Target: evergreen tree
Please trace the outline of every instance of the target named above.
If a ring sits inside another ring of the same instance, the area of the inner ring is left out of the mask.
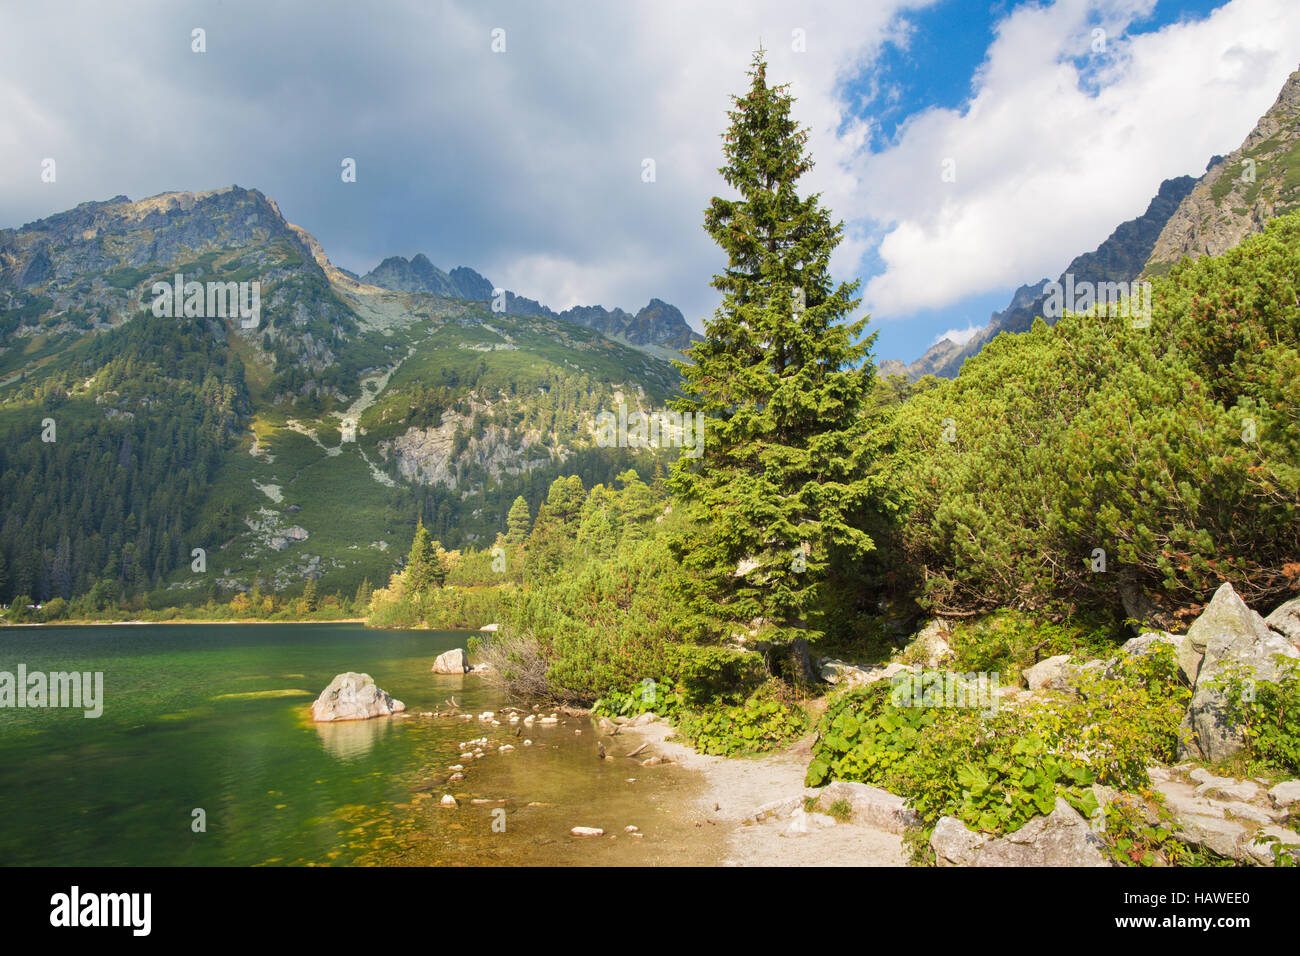
[[[422,520],[419,520],[404,572],[408,593],[414,596],[419,596],[435,585],[437,558],[434,544],[428,531],[424,526]]]
[[[517,547],[526,540],[531,526],[531,519],[529,507],[524,497],[520,495],[514,501],[509,510],[507,517],[507,528],[506,539],[508,543]]]
[[[368,579],[364,578],[356,593],[354,600],[355,613],[364,614],[368,612],[372,591],[372,587]]]
[[[833,285],[828,262],[842,235],[842,222],[833,224],[817,193],[800,199],[795,184],[813,165],[804,148],[807,134],[791,117],[792,98],[784,86],[768,87],[763,50],[754,55],[749,93],[734,100],[721,173],[740,198],[714,198],[705,214],[705,229],[728,255],[727,268],[712,280],[724,299],[686,363],[679,363],[685,396],[674,407],[708,418],[702,457],[681,456],[675,464],[670,486],[698,520],[673,546],[687,573],[684,586],[697,613],[738,621],[760,616],[781,626],[796,625],[817,607],[831,570],[859,563],[875,546],[860,525],[871,494],[862,459],[864,421],[861,411],[876,379],[868,354],[875,333],[860,341],[867,320],[845,321],[858,304],[857,283]]]

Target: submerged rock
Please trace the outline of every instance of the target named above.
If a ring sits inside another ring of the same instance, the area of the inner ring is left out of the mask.
[[[399,713],[405,710],[405,704],[377,687],[370,675],[347,672],[336,676],[312,705],[312,718],[317,722],[360,720]]]

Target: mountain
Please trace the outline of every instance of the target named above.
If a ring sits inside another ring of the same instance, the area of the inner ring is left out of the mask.
[[[0,232],[0,498],[0,602],[25,593],[37,600],[90,593],[163,605],[261,584],[263,591],[299,588],[311,577],[326,591],[385,581],[408,546],[417,516],[448,547],[493,540],[518,494],[536,511],[555,476],[578,473],[590,485],[636,466],[648,477],[665,464],[659,452],[596,446],[595,415],[624,403],[635,409],[663,408],[679,387],[678,371],[656,355],[549,312],[497,315],[481,297],[488,280],[463,267],[443,274],[422,257],[380,264],[393,290],[334,267],[316,238],[284,219],[274,200],[238,186],[206,192],[174,192],[135,201],[121,195]],[[611,331],[666,341],[676,309],[652,302],[638,317],[623,313],[605,323]],[[260,288],[256,321],[211,311],[214,289]],[[178,310],[155,309],[180,274],[184,293]],[[193,571],[194,549],[205,554],[206,571]]]
[[[1218,255],[1238,244],[1247,236],[1261,231],[1270,220],[1300,207],[1300,69],[1290,76],[1275,101],[1238,149],[1210,168],[1165,225],[1156,242],[1146,267],[1147,275],[1161,275],[1184,256]]]
[[[1065,284],[1067,274],[1073,276],[1074,283],[1131,282],[1141,274],[1163,228],[1198,181],[1189,175],[1163,181],[1143,214],[1118,226],[1097,249],[1074,258],[1056,281]],[[1006,309],[991,316],[989,323],[963,346],[945,338],[929,348],[923,356],[910,365],[881,363],[883,374],[905,374],[911,381],[930,374],[946,378],[955,378],[965,360],[1002,332],[1020,333],[1028,330],[1036,317],[1043,316],[1047,295],[1043,288],[1051,281],[1045,278],[1017,289]],[[1056,320],[1045,316],[1049,324]]]
[[[1078,283],[1126,282],[1165,274],[1183,256],[1217,255],[1233,247],[1278,216],[1300,208],[1300,73],[1299,69],[1287,79],[1273,106],[1263,115],[1240,148],[1225,157],[1213,156],[1199,180],[1186,176],[1164,181],[1143,215],[1120,225],[1096,251],[1076,257],[1056,281],[1064,284],[1067,273]],[[1044,311],[1046,279],[1018,288],[1006,310],[993,314],[988,325],[962,347],[944,338],[909,366],[892,359],[879,363],[882,374],[900,374],[914,380],[928,374],[949,378],[957,375],[963,362],[1002,332],[1025,332]]]
[[[619,308],[610,310],[600,306],[576,306],[557,313],[535,300],[504,289],[504,310],[505,314],[553,317],[590,328],[616,340],[670,359],[703,337],[691,329],[679,310],[657,298],[652,298],[648,304],[634,315]],[[388,257],[362,278],[363,282],[393,291],[422,292],[437,296],[481,302],[490,302],[497,286],[472,269],[462,266],[445,273],[432,264],[424,254],[417,254],[409,261],[399,256]]]

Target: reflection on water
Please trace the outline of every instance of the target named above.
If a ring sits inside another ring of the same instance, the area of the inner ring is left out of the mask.
[[[365,720],[322,722],[313,722],[313,726],[326,752],[335,757],[345,761],[354,760],[369,753],[380,739],[387,734],[392,718],[381,717]]]
[[[96,721],[55,709],[0,709],[0,862],[11,865],[254,865],[681,864],[716,861],[719,828],[687,816],[683,797],[700,783],[678,767],[645,768],[621,755],[629,748],[607,739],[611,759],[598,759],[594,727],[582,717],[527,731],[534,743],[525,746],[517,727],[429,716],[453,696],[465,712],[501,711],[503,702],[477,677],[430,673],[434,657],[467,641],[465,632],[370,631],[357,624],[307,625],[175,625],[75,627],[0,631],[0,669],[104,671],[105,713]],[[378,686],[407,703],[411,717],[313,724],[305,706],[337,675],[348,670],[372,674]],[[485,737],[482,758],[463,759],[460,743]],[[208,830],[198,835],[190,828],[193,808],[206,809]],[[603,839],[574,838],[573,826],[604,827]],[[459,801],[455,809],[438,805],[448,791]],[[452,782],[450,766],[464,764],[464,777]],[[644,838],[627,838],[628,824],[639,826]]]

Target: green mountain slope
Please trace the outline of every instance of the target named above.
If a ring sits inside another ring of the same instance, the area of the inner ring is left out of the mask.
[[[254,190],[233,189],[94,203],[0,235],[0,482],[0,601],[25,593],[38,600],[96,592],[105,598],[149,594],[151,604],[171,604],[237,589],[294,590],[314,578],[325,591],[384,581],[405,553],[418,515],[448,547],[493,540],[518,494],[536,509],[556,475],[580,474],[587,482],[606,481],[633,464],[649,476],[657,467],[651,452],[595,447],[594,415],[623,401],[632,407],[661,408],[677,388],[678,374],[668,362],[553,315],[494,315],[486,303],[377,288],[333,267],[313,237],[284,221],[274,203]],[[260,282],[261,322],[246,330],[238,317],[156,317],[152,311],[154,281],[171,283],[179,271],[186,281]],[[55,422],[54,442],[41,440],[46,421]],[[195,572],[194,549],[203,549],[205,569]]]

